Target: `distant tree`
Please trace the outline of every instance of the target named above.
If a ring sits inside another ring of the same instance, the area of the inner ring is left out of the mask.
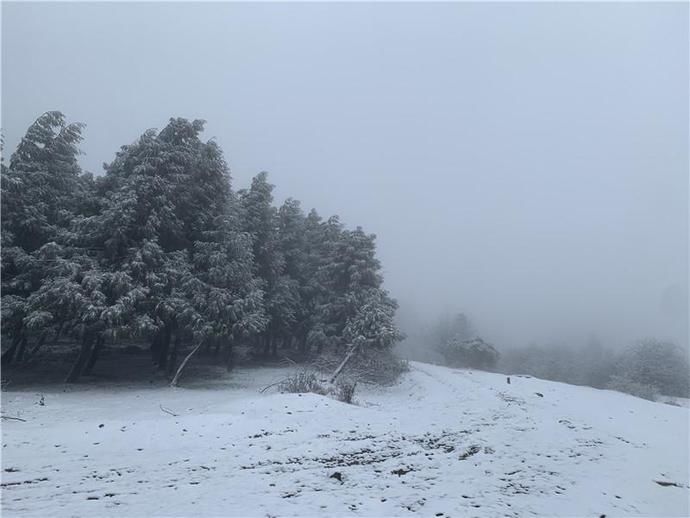
[[[576,347],[555,343],[543,345],[533,343],[523,347],[515,347],[505,350],[501,356],[499,368],[502,372],[517,374],[528,374],[539,378],[581,385],[587,385],[602,389],[608,382],[613,372],[613,353],[605,347],[592,335],[585,346]]]
[[[624,351],[618,362],[615,373],[615,378],[610,386],[612,388],[633,384],[652,388],[662,394],[669,396],[690,397],[690,368],[688,364],[688,357],[674,344],[653,339],[646,339],[635,344]]]
[[[454,367],[461,367],[478,369],[483,370],[493,370],[499,358],[499,353],[492,345],[477,337],[466,340],[462,340],[458,335],[447,342],[441,351],[447,365]]]
[[[592,334],[589,338],[581,355],[582,357],[581,368],[583,372],[580,383],[597,388],[604,388],[610,380],[613,373],[614,365],[614,355],[612,351],[604,347],[600,340],[596,336]]]
[[[648,399],[655,399],[658,394],[686,397],[690,394],[690,376],[687,355],[673,344],[651,339],[638,342],[621,353],[617,354],[603,346],[593,334],[584,346],[576,347],[554,344],[544,346],[533,344],[526,347],[513,348],[504,352],[499,367],[502,372],[526,374],[545,379],[598,388],[607,388],[629,393]]]
[[[452,340],[457,340],[461,342],[472,338],[475,334],[474,328],[468,316],[463,313],[459,313],[452,316],[445,316],[439,319],[429,331],[429,340],[433,348],[440,351]]]
[[[658,387],[651,384],[637,382],[623,375],[612,375],[608,383],[606,388],[629,394],[644,399],[652,401],[656,401],[660,394]]]

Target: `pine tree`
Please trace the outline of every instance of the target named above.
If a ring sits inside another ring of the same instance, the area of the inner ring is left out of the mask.
[[[263,172],[253,178],[251,188],[238,192],[242,210],[242,230],[252,236],[252,246],[254,261],[254,274],[260,280],[263,293],[263,302],[268,320],[265,331],[256,337],[257,346],[262,350],[263,356],[276,355],[283,323],[291,317],[283,311],[282,303],[286,303],[286,283],[281,281],[284,268],[284,259],[280,250],[277,211],[273,204],[273,185],[268,182],[267,173]]]
[[[67,124],[61,112],[47,112],[39,117],[29,128],[11,157],[9,167],[2,163],[2,285],[3,333],[12,338],[12,345],[2,355],[3,365],[23,358],[29,341],[33,336],[38,340],[37,349],[45,338],[46,328],[52,320],[47,312],[30,303],[29,298],[41,288],[46,279],[54,276],[53,252],[60,247],[56,244],[70,242],[72,221],[79,213],[80,206],[74,203],[76,194],[86,188],[80,178],[81,171],[77,162],[79,152],[77,145],[81,140],[82,123]]]
[[[129,330],[151,339],[152,358],[161,370],[170,372],[174,369],[180,345],[185,336],[198,333],[204,319],[189,292],[189,286],[194,284],[195,272],[193,264],[196,243],[203,243],[215,229],[217,220],[227,214],[230,197],[230,175],[220,149],[214,142],[203,143],[199,138],[204,122],[173,119],[158,135],[154,130],[147,131],[134,143],[121,149],[112,163],[106,166],[106,177],[99,187],[103,197],[102,212],[83,222],[84,234],[95,244],[104,242],[103,259],[112,272],[121,271],[128,275],[136,292],[146,294],[144,299],[136,299],[136,326]]]
[[[162,131],[147,130],[134,143],[121,147],[100,178],[81,172],[77,160],[82,124],[68,124],[61,112],[47,112],[31,125],[8,164],[0,163],[2,203],[2,335],[10,344],[1,357],[4,365],[35,355],[44,343],[68,337],[81,343],[67,378],[70,383],[91,372],[104,346],[124,338],[149,340],[153,363],[177,381],[183,366],[200,349],[217,357],[222,349],[225,366],[232,367],[235,344],[253,344],[262,354],[277,356],[278,348],[298,350],[302,356],[356,346],[364,350],[386,350],[401,336],[393,321],[397,304],[382,288],[381,266],[377,258],[374,237],[361,229],[347,230],[335,215],[324,222],[314,210],[305,216],[298,201],[289,198],[279,209],[273,205],[273,189],[265,172],[255,176],[249,189],[233,193],[230,186],[230,173],[218,144],[200,140],[204,122],[172,118]],[[178,369],[179,356],[191,345],[191,349]]]
[[[68,228],[74,215],[73,206],[73,197],[78,188],[78,183],[81,172],[77,159],[79,152],[77,146],[81,139],[82,123],[66,123],[65,118],[59,111],[45,112],[29,128],[11,157],[3,188],[2,218],[3,234],[7,233],[12,236],[12,244],[31,252],[48,242],[58,239],[62,230]]]

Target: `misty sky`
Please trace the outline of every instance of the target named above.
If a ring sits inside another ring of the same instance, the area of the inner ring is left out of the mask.
[[[531,340],[564,340],[597,332],[604,342],[615,346],[649,334],[688,345],[688,3],[556,4],[207,4],[83,3],[53,4],[2,2],[2,130],[10,153],[29,124],[42,112],[57,109],[86,125],[82,166],[98,175],[117,150],[151,127],[162,128],[170,116],[206,119],[206,138],[215,137],[225,152],[236,188],[247,186],[254,173],[268,170],[279,202],[291,195],[326,216],[337,212],[348,226],[360,225],[377,236],[388,288],[401,304],[401,318],[408,329],[442,311],[463,311],[472,316],[480,332],[498,346],[521,345]]]

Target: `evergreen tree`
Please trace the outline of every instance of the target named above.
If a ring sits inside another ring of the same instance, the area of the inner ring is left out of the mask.
[[[79,123],[67,124],[61,112],[47,112],[39,117],[29,128],[12,156],[8,167],[2,164],[2,293],[3,333],[12,340],[11,346],[2,354],[3,365],[23,358],[28,342],[33,336],[38,340],[37,349],[45,338],[46,328],[52,321],[47,312],[29,302],[29,298],[41,288],[46,279],[54,276],[54,252],[60,248],[55,242],[66,243],[70,241],[70,227],[81,206],[74,200],[88,188],[87,182],[80,179],[81,171],[77,162],[78,150],[83,125]]]
[[[620,357],[612,383],[614,389],[626,391],[624,385],[633,385],[651,387],[653,391],[669,396],[690,397],[690,370],[687,356],[675,344],[652,339],[647,339],[640,341],[627,349]]]
[[[103,242],[103,261],[112,272],[125,272],[132,281],[131,289],[145,294],[145,299],[136,298],[137,306],[133,310],[138,316],[129,332],[150,337],[152,357],[160,369],[170,372],[174,369],[181,341],[201,328],[204,319],[188,288],[196,278],[193,263],[196,245],[209,240],[218,219],[227,215],[230,198],[229,173],[219,147],[213,142],[204,143],[199,138],[204,122],[172,118],[169,124],[158,134],[153,130],[146,131],[133,145],[124,146],[110,165],[106,166],[106,177],[99,187],[103,197],[103,208],[101,213],[83,222],[84,235],[96,246]]]
[[[264,332],[255,337],[257,345],[265,356],[277,354],[277,346],[285,327],[292,318],[292,308],[285,305],[294,303],[291,285],[282,278],[284,267],[284,259],[280,250],[277,210],[272,204],[273,200],[272,193],[274,186],[268,182],[267,172],[262,172],[252,179],[251,188],[238,192],[241,205],[242,230],[251,235],[254,261],[254,274],[260,280],[263,293],[263,303],[268,320]]]
[[[204,122],[172,118],[162,131],[148,130],[132,144],[121,147],[100,178],[81,172],[77,160],[82,124],[68,124],[59,112],[46,112],[31,125],[8,164],[0,163],[2,195],[2,335],[11,344],[2,354],[3,365],[35,355],[44,343],[67,337],[81,343],[67,378],[68,382],[90,373],[106,343],[115,343],[124,338],[149,340],[153,362],[169,376],[175,371],[182,348],[193,345],[182,365],[205,344],[204,351],[217,357],[222,349],[224,364],[231,367],[235,343],[251,343],[265,355],[297,349],[302,357],[347,346],[373,350],[387,350],[401,336],[394,323],[396,303],[382,288],[381,265],[376,257],[374,237],[359,228],[347,231],[336,216],[324,222],[314,210],[305,216],[298,201],[289,198],[279,209],[273,205],[273,188],[264,172],[255,177],[249,189],[232,193],[228,167],[217,143],[200,140]]]
[[[6,241],[31,253],[47,242],[59,239],[61,231],[69,227],[74,216],[73,199],[78,191],[81,171],[77,161],[79,151],[77,146],[81,139],[82,123],[67,123],[62,113],[54,111],[44,113],[29,128],[11,157],[9,167],[4,173],[2,204],[2,230]]]
[[[225,347],[225,363],[228,368],[232,367],[233,356],[233,344],[261,333],[268,323],[263,304],[263,295],[260,282],[253,276],[252,269],[251,239],[248,234],[234,230],[231,218],[227,217],[217,222],[220,228],[211,234],[211,240],[203,242],[196,242],[192,257],[193,275],[189,277],[184,286],[187,295],[192,302],[199,316],[199,321],[195,330],[199,340],[207,344],[207,348],[215,347],[216,356],[221,347]]]
[[[468,340],[462,340],[457,334],[440,350],[444,357],[446,365],[454,367],[461,367],[485,370],[491,370],[495,367],[500,355],[492,345],[477,336]]]

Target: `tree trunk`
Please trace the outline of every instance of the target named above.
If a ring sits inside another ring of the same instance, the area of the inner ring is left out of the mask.
[[[234,366],[233,344],[231,339],[227,339],[226,355],[225,362],[227,372],[231,371]]]
[[[304,331],[305,332],[300,332],[298,336],[299,347],[300,351],[304,357],[306,357],[309,351],[307,339],[308,335],[308,332]]]
[[[268,334],[266,334],[262,337],[263,341],[263,354],[264,358],[268,358],[270,349],[270,344]]]
[[[184,368],[190,359],[200,348],[203,342],[199,342],[199,343],[185,358],[182,362],[175,375],[171,383],[171,387],[176,387],[178,383],[181,374]]]
[[[82,372],[83,375],[91,375],[94,366],[99,356],[100,351],[104,343],[105,339],[103,335],[99,334],[91,351],[87,362]]]
[[[57,343],[61,335],[65,323],[63,320],[59,325],[54,338],[53,340],[56,344]]]
[[[22,339],[22,333],[20,332],[13,340],[11,347],[3,353],[0,362],[2,366],[10,365],[14,359],[17,349]]]
[[[278,341],[276,337],[271,335],[270,339],[271,351],[271,356],[274,358],[278,357],[277,356],[277,349]]]
[[[168,356],[170,347],[171,335],[172,334],[170,325],[166,325],[162,337],[161,346],[158,357],[158,369],[164,372],[167,366]]]
[[[21,363],[24,359],[24,354],[26,349],[27,343],[27,336],[24,334],[18,348],[15,359],[18,363]]]
[[[150,349],[152,362],[155,364],[157,361],[160,350],[162,338],[162,331],[158,330],[155,333],[151,342]]]
[[[37,341],[36,345],[30,350],[26,358],[26,362],[27,361],[33,358],[34,356],[40,349],[46,341],[47,340],[48,332],[46,331],[42,333]]]
[[[349,361],[352,357],[358,348],[358,345],[354,344],[351,348],[347,354],[344,359],[335,371],[330,379],[330,383],[333,384],[342,371],[345,366]]]
[[[167,372],[168,377],[172,375],[177,366],[177,359],[180,342],[181,342],[182,334],[179,329],[175,334],[175,338],[172,350],[171,350],[169,362]]]
[[[214,357],[215,358],[217,358],[219,354],[221,346],[221,338],[217,336],[213,336],[213,341],[215,342]]]
[[[86,362],[94,339],[92,332],[85,331],[82,340],[81,348],[79,354],[66,378],[65,383],[73,383],[78,380]]]
[[[211,350],[213,345],[212,341],[207,338],[203,341],[204,346],[203,353],[206,357],[211,355]]]

